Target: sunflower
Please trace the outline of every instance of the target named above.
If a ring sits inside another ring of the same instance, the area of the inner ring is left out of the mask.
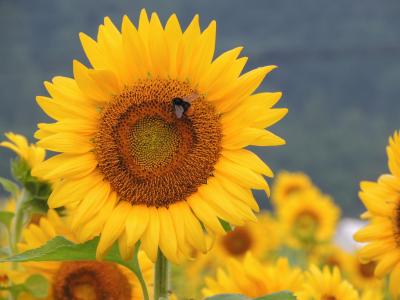
[[[227,262],[227,273],[222,269],[218,269],[215,279],[206,276],[206,288],[202,289],[205,297],[217,294],[230,293],[236,293],[245,295],[252,298],[284,290],[289,290],[295,292],[300,290],[303,282],[302,271],[298,268],[290,268],[287,258],[279,258],[275,264],[262,264],[248,252],[242,262],[232,258]]]
[[[331,198],[315,190],[308,190],[294,197],[292,197],[278,208],[277,212],[279,221],[281,222],[288,237],[287,240],[288,244],[294,247],[298,247],[304,245],[309,245],[328,241],[332,238],[340,214],[340,210],[334,203]]]
[[[15,285],[23,284],[27,279],[32,274],[19,266],[17,267],[11,263],[0,263],[0,288],[6,288]],[[37,299],[26,292],[20,292],[16,300],[34,300]],[[11,299],[8,290],[0,290],[0,299]]]
[[[314,185],[310,177],[305,174],[301,172],[293,172],[281,171],[276,177],[272,189],[272,195],[271,199],[276,206],[278,206],[283,203],[289,198],[309,189],[318,189]]]
[[[4,134],[9,141],[4,141],[0,142],[0,146],[7,148],[15,152],[22,160],[26,161],[30,168],[32,168],[38,165],[44,161],[46,153],[44,149],[34,144],[29,144],[27,140],[24,136],[10,132]]]
[[[360,299],[361,300],[380,300],[385,299],[384,294],[381,289],[367,289],[363,291],[361,296]]]
[[[274,66],[259,68],[240,75],[248,58],[238,58],[242,48],[235,48],[213,59],[215,44],[216,24],[214,20],[203,32],[200,28],[198,15],[194,17],[187,29],[182,31],[176,16],[172,14],[164,28],[155,12],[149,18],[143,9],[136,28],[127,16],[123,18],[121,32],[108,17],[99,28],[97,42],[81,32],[81,41],[92,68],[88,68],[76,60],[73,64],[74,78],[58,77],[44,84],[51,97],[37,97],[38,104],[56,123],[40,124],[35,136],[41,140],[37,143],[46,149],[60,153],[33,170],[35,174],[59,181],[49,199],[49,207],[56,208],[70,202],[77,203],[77,215],[73,226],[81,241],[101,233],[101,239],[97,251],[100,258],[115,241],[119,240],[122,253],[131,253],[136,242],[140,240],[142,248],[152,260],[156,259],[158,247],[169,260],[176,262],[190,255],[193,248],[206,253],[205,230],[213,234],[224,234],[220,219],[239,226],[256,219],[252,210],[258,211],[258,206],[251,193],[251,188],[270,191],[262,175],[273,176],[270,168],[252,152],[243,148],[250,145],[263,146],[275,146],[285,144],[284,140],[264,129],[278,121],[287,113],[287,109],[272,109],[282,93],[253,93]]]
[[[225,235],[218,237],[215,243],[215,247],[210,254],[214,256],[219,260],[229,257],[241,258],[249,251],[257,257],[263,257],[266,253],[279,247],[281,241],[279,224],[271,217],[269,213],[264,213],[258,216],[260,222],[256,223],[249,223],[243,226],[236,227],[230,232]]]
[[[344,267],[344,269],[348,275],[349,279],[356,288],[362,289],[366,289],[370,288],[377,289],[383,287],[383,281],[375,276],[374,273],[376,266],[376,262],[372,261],[364,263],[359,259],[357,255],[352,255],[348,261],[348,262]]]
[[[388,160],[388,164],[391,174],[387,174],[380,176],[377,182],[361,182],[361,190],[359,194],[361,200],[366,207],[369,215],[369,224],[357,232],[354,237],[359,242],[369,243],[359,251],[359,256],[363,263],[372,262],[376,262],[375,275],[381,277],[390,272],[397,266],[400,266],[400,185],[400,137],[399,132],[395,132],[393,136],[389,140],[389,144],[387,148]]]
[[[142,291],[138,280],[135,274],[128,269],[115,263],[94,261],[67,261],[65,262],[30,262],[24,263],[24,267],[29,271],[39,273],[46,277],[49,281],[51,289],[48,299],[106,299],[137,300],[142,299]],[[39,224],[31,224],[23,230],[23,234],[24,242],[19,244],[20,251],[25,251],[39,247],[56,236],[63,236],[72,241],[76,242],[75,234],[69,229],[68,220],[61,219],[54,210],[49,210],[47,216],[41,218]],[[139,252],[139,259],[143,274],[148,283],[152,281],[152,264],[143,252]]]
[[[357,290],[347,281],[342,279],[339,269],[336,267],[331,271],[327,265],[321,270],[314,265],[312,265],[306,275],[305,283],[301,291],[297,293],[298,300],[358,300],[359,296]]]
[[[309,258],[309,262],[310,262],[319,266],[324,266],[324,265],[328,266],[332,268],[336,267],[340,270],[345,269],[348,264],[352,261],[352,255],[344,250],[340,247],[331,243],[323,244],[318,246],[314,248]]]

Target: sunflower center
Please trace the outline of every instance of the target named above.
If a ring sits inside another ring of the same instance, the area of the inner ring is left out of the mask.
[[[147,79],[128,87],[119,95],[115,96],[111,102],[102,109],[99,128],[95,141],[95,152],[98,162],[98,168],[122,200],[135,204],[144,204],[148,206],[165,207],[176,202],[185,200],[212,176],[215,164],[219,158],[222,137],[220,119],[213,106],[187,84],[176,80]],[[175,98],[183,99],[191,95],[190,112],[183,111],[177,112],[173,102]]]
[[[250,250],[253,243],[252,237],[251,236],[247,229],[242,227],[237,227],[232,231],[226,234],[222,239],[222,244],[226,251],[232,255],[235,256],[239,256],[243,255],[249,250]]]
[[[90,261],[83,261],[79,262],[67,262],[62,264],[55,276],[53,286],[54,296],[56,300],[99,300],[114,299],[129,300],[131,297],[131,288],[127,279],[116,265],[110,263]]]
[[[363,264],[359,264],[359,271],[361,275],[365,278],[374,278],[374,273],[376,265],[376,263],[374,262],[368,262],[370,263]]]
[[[174,125],[168,123],[157,117],[145,117],[138,121],[133,127],[131,133],[131,143],[132,157],[137,163],[144,168],[151,170],[162,167],[171,162],[175,153],[179,147],[180,143],[179,135]]]
[[[336,300],[336,297],[331,295],[323,295],[321,298],[321,300]]]
[[[287,197],[291,196],[295,194],[301,190],[301,186],[300,186],[296,184],[291,184],[293,185],[289,185],[286,189],[284,193],[286,197]]]

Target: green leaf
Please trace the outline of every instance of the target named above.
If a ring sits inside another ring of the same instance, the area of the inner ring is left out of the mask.
[[[0,178],[0,184],[4,189],[4,190],[8,192],[15,198],[18,193],[19,189],[17,185],[13,182],[5,178],[1,177]]]
[[[26,251],[22,253],[6,258],[0,258],[0,262],[15,262],[38,261],[68,261],[91,260],[96,260],[96,251],[99,240],[99,236],[91,240],[81,244],[76,244],[60,236],[57,236],[42,246],[38,248]],[[114,262],[122,265],[133,271],[137,276],[141,284],[145,294],[145,299],[148,299],[147,289],[141,272],[138,260],[138,254],[140,243],[136,245],[133,259],[129,261],[123,260],[119,253],[118,245],[115,242],[104,258],[104,260]]]
[[[209,297],[205,298],[205,300],[249,300],[251,299],[243,295],[237,294],[218,294],[220,295],[216,295]]]
[[[13,262],[38,261],[65,261],[88,260],[96,260],[96,250],[99,239],[98,237],[96,238],[81,244],[75,244],[61,236],[57,236],[42,246],[38,248],[26,251],[22,253],[4,259],[0,259],[0,262],[6,262],[4,261]],[[115,249],[115,245],[108,254],[107,259],[114,261],[118,259]]]
[[[296,298],[292,292],[286,291],[282,291],[280,292],[279,292],[271,294],[256,298],[253,300],[296,300]]]
[[[11,224],[13,217],[14,217],[14,213],[12,212],[4,211],[0,211],[0,223],[4,224],[7,228],[9,228]]]
[[[219,222],[220,222],[222,226],[225,231],[225,232],[229,232],[233,231],[233,227],[227,222],[224,220],[219,218]]]
[[[38,298],[42,298],[47,297],[47,296],[49,292],[49,284],[45,277],[35,274],[37,275],[30,276],[25,282],[25,290],[33,296]]]

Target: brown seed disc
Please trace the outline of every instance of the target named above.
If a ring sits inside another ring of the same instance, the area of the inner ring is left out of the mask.
[[[118,268],[115,264],[103,262],[89,261],[78,261],[76,262],[68,262],[62,263],[54,278],[53,287],[54,298],[57,300],[127,300],[131,299],[131,287],[128,280]]]
[[[233,230],[222,237],[222,244],[225,250],[229,253],[234,256],[240,256],[245,254],[250,249],[253,244],[253,240],[249,232],[246,228],[241,227],[237,227]]]
[[[374,273],[376,265],[376,262],[368,262],[370,263],[362,264],[360,262],[359,267],[359,273],[360,273],[362,277],[367,278],[367,279],[370,278],[370,279],[375,278]]]
[[[208,102],[186,83],[175,80],[148,79],[139,82],[132,86],[126,87],[124,91],[113,99],[102,111],[99,130],[95,140],[95,153],[99,163],[97,167],[118,194],[120,198],[133,204],[142,204],[158,207],[165,207],[176,202],[184,200],[196,191],[200,185],[206,183],[208,178],[213,174],[215,164],[219,157],[221,146],[222,132],[219,117],[213,105]],[[188,95],[193,98],[190,107],[190,113],[184,113],[181,117],[177,116],[172,100],[177,97],[185,99]]]

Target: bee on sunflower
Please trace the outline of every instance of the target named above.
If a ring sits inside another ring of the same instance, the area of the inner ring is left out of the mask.
[[[97,250],[98,259],[102,257],[117,239],[122,253],[126,258],[139,240],[142,248],[154,262],[159,255],[165,255],[170,261],[179,262],[190,255],[193,249],[203,252],[207,251],[205,230],[212,234],[221,234],[225,232],[220,220],[239,226],[257,219],[252,211],[258,211],[258,206],[251,194],[251,189],[260,189],[269,193],[269,188],[263,176],[273,176],[270,168],[254,153],[244,148],[250,145],[261,146],[276,146],[284,144],[284,140],[265,129],[283,118],[288,109],[272,109],[281,97],[281,93],[254,93],[264,78],[275,66],[262,67],[241,75],[247,59],[239,56],[242,48],[231,49],[213,60],[215,45],[216,25],[214,21],[202,32],[197,15],[183,32],[176,16],[172,14],[164,28],[156,12],[149,19],[146,11],[142,10],[137,28],[125,15],[120,31],[108,17],[99,28],[97,42],[81,32],[80,37],[85,52],[91,64],[89,68],[77,61],[73,63],[73,78],[57,77],[44,84],[51,97],[37,97],[38,105],[57,122],[49,124],[41,123],[35,135],[40,146],[59,153],[33,169],[33,174],[56,182],[47,204],[53,208],[76,202],[76,217],[72,225],[80,242],[100,234],[101,238]]]

